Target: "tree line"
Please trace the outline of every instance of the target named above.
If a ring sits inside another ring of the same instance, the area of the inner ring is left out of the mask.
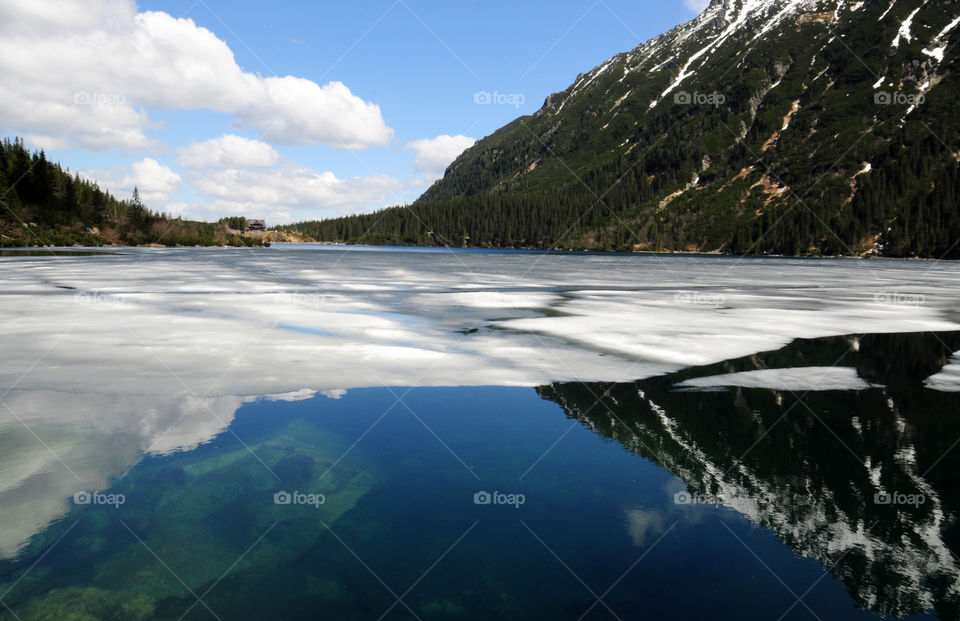
[[[217,223],[189,221],[151,210],[144,204],[137,187],[129,199],[119,199],[93,181],[48,160],[43,150],[29,151],[21,138],[5,138],[0,145],[0,246],[49,246],[122,244],[129,245],[149,244],[178,245],[260,245],[259,240],[238,235],[230,229],[245,230],[245,219],[242,228],[232,226],[236,222],[223,220]]]

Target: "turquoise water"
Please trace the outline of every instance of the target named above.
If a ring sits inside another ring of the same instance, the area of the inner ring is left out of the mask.
[[[830,364],[850,345],[849,337],[798,342],[780,351],[630,384],[557,384],[536,389],[495,387],[359,389],[337,398],[315,397],[298,402],[257,400],[242,406],[228,431],[194,450],[144,459],[89,504],[76,504],[68,515],[34,537],[17,558],[0,563],[1,619],[700,619],[870,619],[881,613],[904,617],[925,612],[955,619],[957,574],[925,536],[931,523],[947,545],[956,540],[957,458],[947,449],[960,435],[958,396],[926,390],[920,383],[960,341],[958,334],[863,336],[845,364],[856,365],[862,377],[888,388],[796,394],[763,389],[677,390],[675,384],[685,378],[770,366]],[[873,503],[866,456],[891,490],[916,491],[911,471],[924,471],[924,505],[896,507]],[[913,451],[913,465],[904,461],[903,449]]]

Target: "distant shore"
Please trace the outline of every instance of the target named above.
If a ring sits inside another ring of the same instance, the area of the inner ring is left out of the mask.
[[[9,240],[0,240],[0,251],[87,250],[135,248],[260,248],[278,244],[383,248],[394,248],[483,251],[514,251],[537,252],[667,256],[671,255],[755,258],[806,259],[851,259],[936,261],[947,260],[934,257],[891,257],[874,254],[856,255],[829,255],[811,254],[805,255],[753,254],[741,255],[715,250],[704,251],[692,250],[611,250],[576,248],[545,248],[518,246],[509,247],[420,245],[410,244],[382,244],[347,242],[316,241],[296,232],[269,230],[248,232],[232,231],[233,236],[229,239],[243,240],[243,243],[206,243],[200,244],[178,243],[161,243],[127,244],[110,242],[91,244],[52,244],[42,245],[22,243],[9,244]],[[23,239],[14,241],[27,242]]]

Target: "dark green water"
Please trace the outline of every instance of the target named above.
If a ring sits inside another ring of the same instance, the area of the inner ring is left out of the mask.
[[[122,495],[123,505],[82,505],[33,539],[17,560],[0,562],[0,619],[861,619],[928,614],[957,619],[960,596],[956,557],[960,452],[951,449],[960,438],[960,395],[927,390],[922,384],[960,345],[960,334],[890,335],[839,338],[797,342],[782,350],[631,384],[559,384],[537,388],[410,388],[353,390],[338,399],[319,397],[297,402],[259,401],[243,405],[229,431],[195,450],[142,461],[104,493]],[[681,391],[674,384],[687,378],[767,367],[828,366],[839,360],[882,389],[796,393],[758,389]],[[887,490],[925,495],[923,504],[879,504],[873,499],[878,482]],[[323,504],[276,504],[276,493],[322,494]],[[477,504],[483,491],[514,495],[514,504]],[[684,503],[677,493],[695,494],[706,502]]]

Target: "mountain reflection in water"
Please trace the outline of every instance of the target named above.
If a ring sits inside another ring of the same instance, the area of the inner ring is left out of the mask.
[[[559,403],[571,418],[671,472],[686,482],[690,492],[676,502],[716,503],[737,510],[753,523],[770,530],[797,554],[820,561],[825,569],[844,583],[861,608],[898,618],[934,608],[941,619],[960,617],[960,564],[953,551],[959,538],[960,484],[955,474],[960,466],[960,394],[927,389],[923,381],[940,370],[960,346],[960,332],[868,335],[799,340],[782,349],[632,383],[604,384],[558,383],[538,389],[542,397]],[[863,390],[797,391],[736,387],[695,391],[676,387],[691,378],[750,371],[816,366],[855,367],[860,378],[879,386]]]

